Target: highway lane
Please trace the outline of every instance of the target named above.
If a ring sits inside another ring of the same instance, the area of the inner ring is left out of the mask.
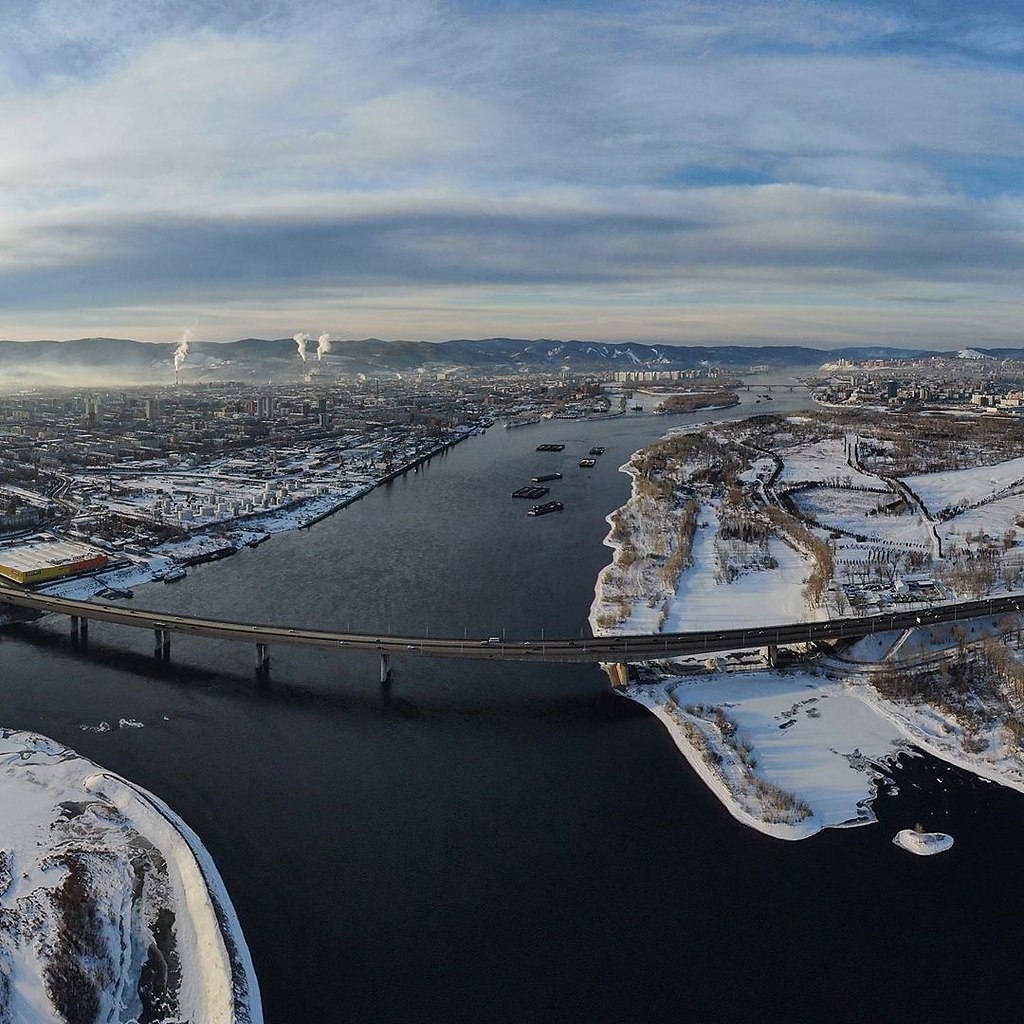
[[[4,583],[0,585],[0,603],[156,631],[252,643],[284,644],[399,655],[495,660],[570,662],[644,662],[682,655],[696,655],[808,642],[853,639],[876,633],[967,620],[975,617],[1018,612],[1024,607],[1024,592],[869,616],[756,627],[678,633],[578,638],[539,638],[522,639],[437,637],[341,632],[184,616],[95,601],[80,601],[41,595]]]

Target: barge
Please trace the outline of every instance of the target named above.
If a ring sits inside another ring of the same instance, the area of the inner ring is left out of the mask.
[[[536,449],[537,452],[562,452],[565,448],[565,444],[561,443],[547,443],[539,445]]]
[[[519,488],[511,493],[512,498],[536,499],[544,496],[549,493],[550,488],[527,485]]]
[[[215,549],[199,552],[179,559],[181,565],[191,566],[221,559],[235,554],[238,550],[236,546],[232,544],[225,544]],[[165,577],[165,582],[168,582],[169,572]]]
[[[544,483],[545,482],[559,480],[563,478],[563,474],[559,472],[554,472],[554,473],[539,475],[531,478],[531,482],[534,484]]]
[[[527,511],[527,516],[533,517],[537,517],[558,511],[562,511],[564,507],[563,503],[556,501],[550,501],[543,504],[533,506]]]
[[[596,458],[583,458],[579,463],[579,468],[592,468],[596,466]]]

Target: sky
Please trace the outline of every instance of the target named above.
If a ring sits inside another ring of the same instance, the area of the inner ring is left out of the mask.
[[[861,0],[855,3],[657,0],[637,3],[395,0],[35,0],[4,0],[0,19],[0,337],[21,340],[99,335],[173,341],[188,326],[198,341],[327,332],[336,336],[423,339],[500,336],[756,344],[888,344],[918,347],[1024,345],[1024,4],[1017,0]]]

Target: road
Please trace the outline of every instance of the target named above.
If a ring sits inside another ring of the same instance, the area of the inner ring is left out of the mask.
[[[697,655],[806,642],[853,639],[876,633],[965,620],[981,616],[1019,612],[1024,606],[1024,592],[869,616],[736,629],[581,638],[475,639],[341,632],[184,616],[95,601],[79,601],[42,595],[0,582],[0,603],[138,628],[218,639],[267,644],[285,644],[396,655],[518,661],[639,663],[684,655]]]

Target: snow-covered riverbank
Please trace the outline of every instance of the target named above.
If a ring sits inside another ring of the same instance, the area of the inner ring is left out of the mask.
[[[802,839],[822,829],[873,822],[871,804],[895,756],[916,747],[978,775],[1024,792],[1024,724],[1017,712],[1024,697],[1024,646],[1019,625],[1009,615],[860,641],[855,647],[787,672],[752,667],[765,663],[755,651],[719,656],[704,664],[692,658],[645,669],[620,691],[655,713],[699,776],[738,820],[771,836]],[[878,514],[880,479],[857,470],[857,445],[849,436],[795,444],[784,423],[774,429],[785,441],[783,457],[765,458],[763,440],[713,427],[683,444],[670,437],[638,453],[622,469],[632,480],[630,501],[607,517],[613,561],[599,576],[589,619],[595,635],[667,632],[777,624],[850,611],[832,571],[853,572],[829,555],[839,537],[844,557],[855,549],[869,564],[891,561],[892,602],[920,600],[912,591],[945,592],[924,574],[901,583],[898,571],[929,564],[931,544],[892,543],[897,555],[886,555],[888,540],[906,526],[906,516]],[[864,510],[850,519],[846,537],[797,520],[779,501],[773,485],[806,487],[808,479],[823,494],[830,489],[842,497],[870,491]],[[1005,481],[1019,481],[1015,464],[965,471],[963,486],[942,477],[943,497],[979,480],[991,491],[988,500],[1001,500]],[[1007,535],[1003,549],[1013,554],[1014,538]]]
[[[416,460],[385,475],[343,482],[340,486],[325,487],[323,493],[299,497],[284,504],[206,526],[199,525],[182,538],[164,542],[139,553],[118,558],[115,553],[111,567],[101,571],[61,580],[40,588],[41,593],[72,599],[88,599],[109,590],[132,591],[135,587],[163,578],[165,574],[181,566],[194,564],[232,554],[244,546],[259,543],[276,534],[307,528],[346,507],[396,476],[415,469],[422,463],[475,434],[475,429],[460,428],[436,447],[422,453]]]
[[[243,934],[223,884],[210,857],[195,834],[156,797],[51,740],[31,733],[0,731],[0,1019],[32,1024],[68,1019],[105,1021],[186,1020],[211,1024],[259,1024],[263,1019],[258,986]]]
[[[779,839],[803,839],[827,827],[848,827],[874,822],[871,803],[892,759],[909,747],[899,729],[862,698],[861,688],[799,672],[758,671],[687,677],[670,677],[653,684],[630,684],[622,694],[644,705],[662,722],[691,766],[738,821]]]

